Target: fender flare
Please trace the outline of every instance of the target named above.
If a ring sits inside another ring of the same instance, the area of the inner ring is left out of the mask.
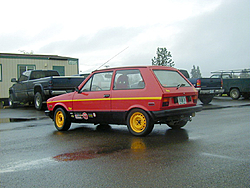
[[[155,119],[153,114],[146,108],[144,107],[146,106],[138,105],[132,105],[134,106],[130,106],[128,110],[127,110],[125,115],[125,119],[127,119],[127,117],[130,111],[134,109],[139,109],[144,110],[147,114],[148,112],[148,114],[153,121]]]
[[[34,97],[36,93],[39,92],[41,93],[43,100],[45,100],[44,88],[43,88],[42,84],[35,84],[34,87]]]

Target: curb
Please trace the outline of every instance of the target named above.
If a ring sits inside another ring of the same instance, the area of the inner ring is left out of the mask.
[[[221,106],[216,106],[218,105],[214,106],[206,106],[200,105],[203,107],[202,110],[209,110],[218,109],[229,108],[242,107],[246,106],[250,106],[250,104],[243,104],[241,105],[235,105]]]

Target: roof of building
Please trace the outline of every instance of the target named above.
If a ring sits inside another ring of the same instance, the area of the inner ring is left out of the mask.
[[[35,59],[44,59],[59,60],[64,60],[75,59],[75,60],[78,58],[67,57],[55,55],[49,55],[33,54],[23,54],[7,53],[0,53],[0,59],[1,57],[4,58],[20,58]]]

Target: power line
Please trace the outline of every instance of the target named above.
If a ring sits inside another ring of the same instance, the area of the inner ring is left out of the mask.
[[[127,47],[121,51],[111,58],[104,63],[99,67],[95,70],[97,70],[103,66],[111,60],[120,54],[128,48],[129,48],[129,46]]]

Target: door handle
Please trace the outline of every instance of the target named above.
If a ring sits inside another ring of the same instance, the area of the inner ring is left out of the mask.
[[[104,98],[106,98],[110,97],[110,94],[104,94]]]

